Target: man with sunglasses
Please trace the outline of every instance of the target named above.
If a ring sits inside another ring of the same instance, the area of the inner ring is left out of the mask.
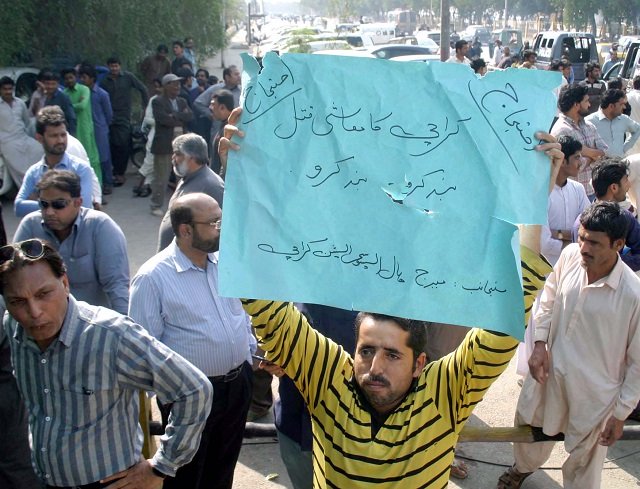
[[[62,257],[46,242],[33,239],[0,248],[0,290],[5,300],[8,314],[0,331],[0,343],[9,342],[17,384],[29,412],[33,466],[47,488],[71,487],[84,489],[132,487],[149,489],[161,487],[165,477],[175,475],[177,468],[190,460],[194,453],[211,404],[212,390],[206,378],[186,360],[149,336],[144,329],[126,316],[76,300],[69,292],[69,283]],[[139,390],[153,390],[164,403],[172,403],[170,427],[161,441],[162,446],[149,461],[141,457],[142,435],[138,420],[138,394]]]
[[[232,487],[234,470],[242,444],[243,433],[251,398],[252,379],[251,354],[256,346],[249,318],[238,299],[221,297],[218,292],[218,254],[222,212],[217,202],[211,196],[201,193],[190,193],[177,198],[170,207],[171,224],[176,237],[169,246],[146,262],[132,280],[129,316],[147,328],[151,335],[191,362],[207,376],[215,392],[215,398],[198,451],[192,462],[179,469],[175,478],[167,481],[163,489],[220,489]],[[164,424],[168,421],[168,405],[160,404]]]
[[[67,274],[72,292],[76,298],[97,306],[103,306],[127,315],[129,294],[129,268],[126,239],[119,226],[106,213],[82,207],[80,178],[75,173],[65,170],[52,170],[45,173],[36,186],[40,210],[28,214],[21,222],[14,237],[14,241],[20,241],[31,238],[40,238],[52,244],[62,256],[67,266]]]
[[[41,160],[32,165],[27,171],[14,203],[15,212],[17,217],[23,217],[29,213],[38,210],[36,184],[46,172],[54,169],[72,171],[80,177],[81,183],[81,189],[82,205],[89,208],[93,207],[92,191],[94,174],[91,167],[87,161],[83,161],[67,153],[67,123],[63,113],[58,107],[45,107],[39,111],[36,120],[36,139],[41,143],[44,150],[44,155]]]

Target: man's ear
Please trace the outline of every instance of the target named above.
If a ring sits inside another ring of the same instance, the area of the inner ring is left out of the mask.
[[[425,352],[421,352],[418,356],[415,361],[414,370],[412,375],[415,378],[419,377],[426,364],[427,357]]]
[[[625,244],[625,239],[623,238],[619,238],[613,242],[613,247],[619,252],[624,248]]]
[[[191,225],[186,223],[184,223],[179,225],[178,232],[179,230],[179,236],[177,237],[182,237],[191,236],[193,230]]]

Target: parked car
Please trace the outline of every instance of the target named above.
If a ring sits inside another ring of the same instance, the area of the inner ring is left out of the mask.
[[[491,32],[490,55],[493,58],[495,41],[500,40],[503,47],[509,47],[511,55],[518,56],[523,47],[523,42],[522,31],[519,29],[498,29]]]
[[[598,57],[595,38],[592,33],[578,32],[552,31],[539,32],[534,39],[533,48],[537,55],[537,59],[536,66],[541,69],[547,69],[552,60],[559,59],[565,54],[573,65],[574,77],[574,81],[578,82],[585,78],[584,65],[589,62],[599,62]]]
[[[432,48],[414,45],[400,44],[386,44],[388,45],[378,46],[368,51],[375,57],[385,59],[390,59],[398,56],[413,55],[422,55],[435,54],[432,50]]]
[[[439,47],[437,43],[429,37],[415,35],[417,36],[407,36],[394,38],[389,41],[389,44],[395,44],[412,45],[425,47],[431,50],[431,54],[437,54],[439,51]]]
[[[471,43],[475,40],[476,36],[480,43],[484,45],[488,45],[491,40],[491,35],[489,29],[481,25],[469,25],[464,31],[460,33],[460,39],[466,40]]]

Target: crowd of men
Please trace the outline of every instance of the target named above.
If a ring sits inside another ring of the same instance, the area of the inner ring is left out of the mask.
[[[95,68],[87,64],[55,74],[44,69],[29,108],[13,95],[13,80],[0,79],[0,151],[13,165],[19,188],[14,210],[21,220],[10,245],[0,232],[0,289],[7,311],[0,335],[0,411],[12,444],[0,444],[0,486],[9,488],[100,487],[231,488],[245,426],[257,389],[251,361],[259,342],[266,358],[259,367],[280,378],[281,399],[276,414],[282,456],[296,489],[315,487],[445,487],[450,475],[468,476],[454,461],[454,448],[465,422],[517,350],[528,370],[517,405],[516,423],[541,428],[549,437],[563,432],[569,457],[563,466],[564,488],[598,489],[606,450],[620,438],[626,418],[632,416],[640,398],[640,233],[636,209],[628,204],[629,164],[622,158],[634,152],[640,126],[633,118],[640,78],[634,79],[632,93],[601,83],[599,65],[588,64],[584,83],[568,83],[569,64],[560,60],[551,65],[565,77],[558,93],[558,116],[536,150],[548,156],[550,181],[547,225],[523,227],[521,247],[526,343],[493,331],[421,322],[369,312],[354,313],[316,305],[222,297],[218,285],[218,248],[223,219],[224,178],[229,150],[243,150],[230,137],[238,136],[240,73],[235,65],[224,69],[222,82],[208,86],[208,73],[197,71],[192,39],[173,42],[173,62],[163,44],[140,64],[143,81],[123,70],[117,57],[107,60],[109,72],[100,83]],[[153,128],[137,196],[148,186],[152,215],[160,217],[157,252],[130,278],[125,236],[118,224],[100,209],[113,186],[122,185],[131,151],[132,92],[139,92],[146,114],[145,123]],[[514,444],[514,465],[498,478],[497,489],[516,489],[548,459],[554,443]],[[140,424],[141,392],[155,392],[165,430],[156,453],[143,454],[144,431]],[[451,62],[469,64],[482,75],[482,63],[469,62],[467,41],[457,41]],[[525,51],[523,61],[534,68],[535,53]],[[355,342],[343,336],[352,323],[355,327]],[[171,172],[178,182],[167,200]],[[623,114],[630,104],[632,117]]]

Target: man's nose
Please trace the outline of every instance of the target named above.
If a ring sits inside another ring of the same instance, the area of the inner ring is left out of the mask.
[[[374,356],[371,363],[370,370],[370,374],[375,375],[379,375],[383,374],[384,370],[385,363],[384,358],[384,352],[379,350]]]
[[[29,315],[33,318],[35,319],[39,317],[42,313],[42,309],[40,306],[39,302],[35,300],[32,300],[28,301],[28,307]]]

